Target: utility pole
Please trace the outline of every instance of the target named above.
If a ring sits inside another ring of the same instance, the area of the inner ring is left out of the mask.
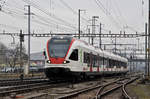
[[[0,12],[2,10],[2,6],[0,4]]]
[[[31,17],[30,5],[27,5],[28,9],[28,13],[27,13],[24,15],[28,15],[28,66],[27,64],[24,69],[24,73],[26,76],[29,72],[30,62],[30,15]]]
[[[92,19],[92,34],[95,34],[95,24],[96,18],[100,18],[97,16],[93,16]],[[94,37],[92,35],[92,46],[94,43]]]
[[[90,36],[90,28],[88,28],[88,33]],[[88,42],[90,45],[90,37],[89,35]]]
[[[30,62],[30,13],[31,15],[30,10],[30,5],[28,5],[28,67],[25,69],[27,69],[26,74],[30,73],[29,72]]]
[[[148,68],[147,74],[148,72],[148,78],[150,76],[149,71],[150,59],[150,0],[149,1],[149,8],[148,12],[149,10],[148,15],[149,15],[148,18],[148,67],[147,70]]]
[[[137,38],[138,42],[138,52],[140,48],[139,47],[139,40],[141,39]]]
[[[117,51],[116,44],[116,35],[115,38],[115,55],[116,53],[116,49]]]
[[[147,22],[145,25],[145,75],[147,75]]]
[[[79,37],[78,37],[80,40],[80,14],[81,10],[79,8],[78,13],[78,29]]]
[[[100,27],[99,34],[100,32],[99,39],[99,48],[102,49],[101,45],[102,45],[101,37],[101,33],[102,27],[101,29],[102,25],[100,22]]]
[[[130,55],[130,62],[129,60],[130,64],[130,75],[132,71],[132,58],[133,58],[131,54]]]
[[[78,34],[79,32],[78,38],[80,39],[81,30],[80,29],[81,24],[80,21],[80,15],[81,11],[86,11],[84,10],[79,9],[78,12]]]
[[[135,65],[135,69],[134,69],[136,73],[137,71],[137,54],[136,56],[137,50],[135,50],[135,60],[136,60]]]
[[[23,65],[22,60],[22,42],[24,42],[24,35],[22,34],[22,30],[20,30],[20,67],[21,69]],[[20,70],[20,72],[21,72],[21,71]]]

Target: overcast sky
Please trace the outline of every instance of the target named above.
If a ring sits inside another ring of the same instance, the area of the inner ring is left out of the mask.
[[[24,14],[27,13],[27,6],[25,6],[31,4],[31,12],[33,13],[31,21],[31,32],[40,33],[54,32],[55,33],[59,32],[60,33],[77,33],[78,25],[78,9],[84,10],[85,11],[81,11],[81,28],[84,33],[86,33],[87,27],[87,25],[91,25],[91,21],[92,16],[99,16],[99,20],[98,18],[96,22],[97,26],[100,22],[103,24],[102,29],[102,33],[106,33],[110,30],[114,33],[118,33],[121,31],[126,31],[126,33],[134,33],[136,32],[140,33],[144,32],[144,25],[147,20],[148,4],[148,0],[0,0],[0,3],[2,7],[2,9],[0,12],[0,33],[2,33],[4,29],[7,32],[19,32],[20,28],[21,29],[26,33],[27,33],[27,16]],[[31,37],[31,52],[37,52],[42,51],[46,47],[46,43],[49,38],[36,38]],[[12,44],[12,38],[9,36],[0,36],[0,41],[7,45],[9,47],[11,42]],[[137,43],[137,39],[118,39],[117,38],[118,42],[127,43]],[[108,43],[113,42],[109,39],[102,39],[103,44],[104,43]],[[27,36],[24,43],[27,49]],[[20,37],[15,37],[15,42],[17,43],[19,38]],[[140,42],[141,44],[145,41],[141,38]]]

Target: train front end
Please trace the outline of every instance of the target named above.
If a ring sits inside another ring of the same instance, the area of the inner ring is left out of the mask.
[[[69,78],[70,72],[69,65],[67,64],[71,63],[67,60],[66,61],[66,57],[73,42],[73,41],[72,37],[53,37],[47,42],[47,46],[46,57],[47,55],[45,62],[46,60],[45,65],[45,72],[46,76],[50,79],[56,79],[65,78]]]

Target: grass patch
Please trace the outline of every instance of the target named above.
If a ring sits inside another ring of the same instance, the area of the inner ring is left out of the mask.
[[[137,95],[139,99],[150,99],[150,85],[144,85],[138,84],[140,85],[132,85],[130,86],[130,90],[131,90]]]

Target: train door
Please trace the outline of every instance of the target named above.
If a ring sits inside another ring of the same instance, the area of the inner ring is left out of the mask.
[[[88,69],[90,66],[90,54],[88,52],[84,51],[83,54],[83,71],[88,71]]]
[[[101,72],[103,69],[103,57],[99,56],[99,66]]]
[[[101,71],[100,70],[100,57],[98,53],[97,57],[97,61],[98,63],[97,68],[97,72]]]
[[[93,70],[93,56],[91,51],[90,53],[90,72],[94,71]]]
[[[72,70],[73,69],[75,71],[80,71],[79,64],[80,66],[79,61],[79,50],[78,49],[74,49],[69,57],[70,62],[71,60],[70,64],[71,62],[70,66]]]
[[[103,71],[106,72],[107,72],[107,58],[103,58]]]

